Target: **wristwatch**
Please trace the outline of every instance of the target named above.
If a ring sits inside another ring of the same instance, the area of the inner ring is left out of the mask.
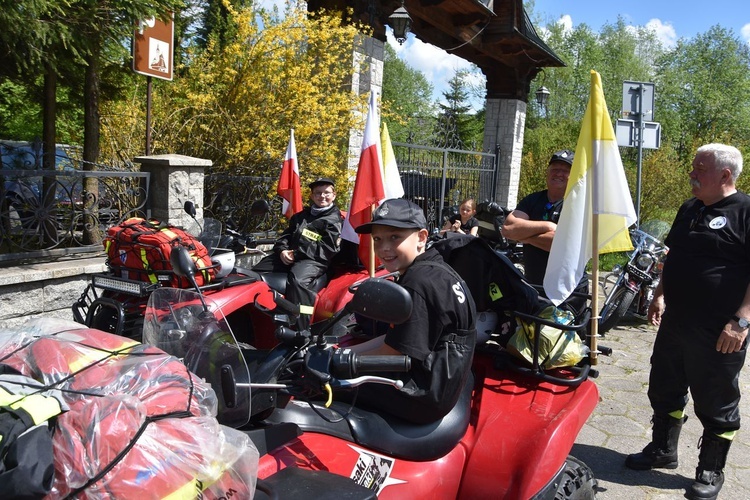
[[[732,315],[731,319],[738,323],[738,324],[743,330],[748,328],[749,326],[750,328],[750,320],[743,318],[738,317],[737,315]]]

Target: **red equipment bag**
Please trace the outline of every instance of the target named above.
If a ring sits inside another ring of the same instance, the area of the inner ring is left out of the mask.
[[[186,247],[200,272],[195,275],[198,286],[206,285],[214,278],[216,271],[211,261],[207,248],[193,236],[180,228],[157,221],[134,217],[126,220],[118,225],[109,228],[103,242],[105,250],[108,255],[108,266],[115,275],[122,278],[181,288],[191,287],[189,281],[173,273],[170,261],[170,255],[173,248],[178,245]]]

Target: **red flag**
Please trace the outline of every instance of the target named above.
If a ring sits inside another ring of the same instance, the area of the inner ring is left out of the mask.
[[[349,210],[342,231],[342,238],[359,244],[359,258],[367,266],[370,261],[371,239],[369,234],[359,235],[353,230],[363,224],[371,221],[372,210],[385,199],[382,171],[382,158],[379,133],[379,123],[375,98],[375,94],[371,92],[369,107],[358,168]]]
[[[283,164],[277,189],[277,194],[283,198],[283,205],[282,212],[287,219],[291,218],[295,213],[300,212],[303,208],[301,193],[299,171],[294,140],[294,130],[291,129],[290,139]]]

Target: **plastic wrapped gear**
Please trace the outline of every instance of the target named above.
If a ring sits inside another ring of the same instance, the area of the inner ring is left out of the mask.
[[[245,434],[219,424],[215,417],[217,405],[215,393],[205,382],[191,374],[179,360],[157,349],[67,321],[43,319],[28,322],[16,329],[0,331],[0,360],[43,384],[60,390],[69,409],[54,420],[53,448],[55,471],[52,489],[46,498],[136,498],[140,500],[171,498],[253,498],[257,476],[258,451]]]

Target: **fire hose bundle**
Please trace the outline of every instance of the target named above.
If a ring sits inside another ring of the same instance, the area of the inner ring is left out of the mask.
[[[210,386],[187,370],[180,361],[158,349],[96,330],[81,328],[80,324],[59,320],[41,319],[28,322],[17,329],[0,331],[0,481],[3,498],[112,498],[167,499],[253,497],[257,474],[258,452],[245,434],[220,425],[216,419],[217,399]]]

